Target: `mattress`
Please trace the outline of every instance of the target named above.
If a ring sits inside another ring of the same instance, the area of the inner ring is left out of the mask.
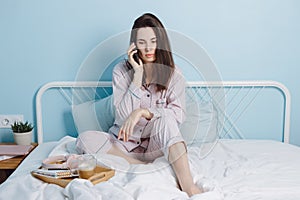
[[[127,200],[140,199],[200,199],[251,200],[255,199],[274,200],[279,199],[291,200],[300,199],[300,148],[290,144],[269,140],[240,140],[234,139],[230,140],[223,139],[218,141],[210,153],[203,158],[200,154],[201,148],[197,147],[188,147],[188,153],[192,174],[196,183],[204,188],[205,192],[190,198],[178,188],[174,172],[163,157],[157,159],[152,163],[144,165],[130,165],[123,159],[107,155],[97,155],[98,163],[117,169],[115,176],[108,181],[93,185],[88,181],[80,179],[75,179],[65,188],[52,184],[48,184],[36,179],[30,175],[30,171],[39,167],[43,159],[51,155],[57,155],[74,153],[74,148],[75,138],[67,136],[57,142],[49,142],[41,144],[32,152],[9,178],[0,187],[0,199],[76,199],[123,199]]]

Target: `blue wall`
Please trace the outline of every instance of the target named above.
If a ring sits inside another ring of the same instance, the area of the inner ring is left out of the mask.
[[[287,86],[290,90],[292,97],[291,142],[300,146],[300,104],[300,93],[298,87],[300,82],[298,78],[300,63],[300,2],[296,0],[261,0],[243,1],[237,0],[219,1],[215,0],[209,1],[199,0],[181,1],[167,0],[158,2],[137,0],[133,1],[65,0],[40,1],[36,0],[0,0],[0,89],[1,93],[0,106],[0,114],[23,114],[25,119],[34,121],[34,95],[39,87],[48,82],[58,80],[74,80],[81,63],[90,51],[100,42],[111,36],[130,29],[135,18],[145,12],[153,12],[162,20],[166,27],[184,34],[191,38],[203,46],[217,65],[223,80],[273,80],[281,82]],[[0,129],[0,141],[7,141],[12,140],[9,130]]]

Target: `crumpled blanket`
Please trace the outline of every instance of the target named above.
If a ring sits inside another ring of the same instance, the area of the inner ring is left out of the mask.
[[[178,187],[175,175],[171,167],[163,157],[156,159],[153,163],[144,165],[130,165],[123,159],[115,156],[107,155],[96,155],[98,163],[112,168],[117,169],[114,177],[105,182],[94,185],[86,180],[74,179],[65,189],[53,184],[48,184],[36,179],[29,174],[30,170],[36,169],[40,164],[42,159],[49,156],[74,153],[75,138],[65,137],[54,146],[56,147],[47,147],[47,143],[38,146],[34,153],[33,151],[22,164],[6,182],[0,185],[0,200],[5,199],[23,200],[28,199],[32,200],[39,199],[54,199],[58,200],[73,199],[96,199],[107,200],[132,199],[145,200],[149,199],[176,200],[185,200],[189,199],[198,200],[217,200],[221,199],[228,200],[252,200],[256,199],[273,200],[279,200],[283,199],[288,200],[300,199],[300,175],[299,171],[300,167],[300,148],[295,146],[274,141],[254,140],[220,140],[210,154],[204,158],[199,157],[199,147],[188,147],[188,154],[191,170],[194,180],[198,185],[203,187],[205,192],[201,194],[195,195],[189,198],[186,193],[182,192]],[[49,148],[53,151],[46,154],[49,150]]]

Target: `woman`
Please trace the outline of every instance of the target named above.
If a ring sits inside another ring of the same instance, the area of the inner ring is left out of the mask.
[[[167,34],[164,27],[157,17],[151,14],[145,14],[135,20],[131,31],[130,46],[127,52],[129,59],[116,65],[113,71],[113,85],[114,105],[116,109],[114,126],[110,128],[109,133],[90,131],[80,134],[77,141],[77,149],[83,153],[95,153],[102,152],[124,157],[129,163],[136,164],[150,162],[163,155],[170,163],[177,177],[181,189],[190,196],[203,192],[194,183],[191,175],[186,150],[186,146],[179,130],[179,125],[184,121],[185,103],[185,81],[179,70],[174,63]]]

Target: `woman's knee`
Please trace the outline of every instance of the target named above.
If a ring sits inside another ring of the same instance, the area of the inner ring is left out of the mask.
[[[154,127],[162,129],[177,129],[177,127],[179,131],[178,124],[175,118],[171,116],[163,116],[159,118],[158,118],[155,120],[153,122]]]
[[[76,148],[77,152],[82,154],[85,153],[93,154],[97,153],[101,150],[106,151],[111,147],[111,143],[107,134],[107,133],[102,132],[98,131],[85,131],[79,135],[76,141]]]
[[[86,131],[78,135],[76,142],[76,148],[77,152],[81,154],[86,153],[87,153],[88,149],[87,149],[90,138],[92,138],[93,133],[91,132],[93,131]]]

